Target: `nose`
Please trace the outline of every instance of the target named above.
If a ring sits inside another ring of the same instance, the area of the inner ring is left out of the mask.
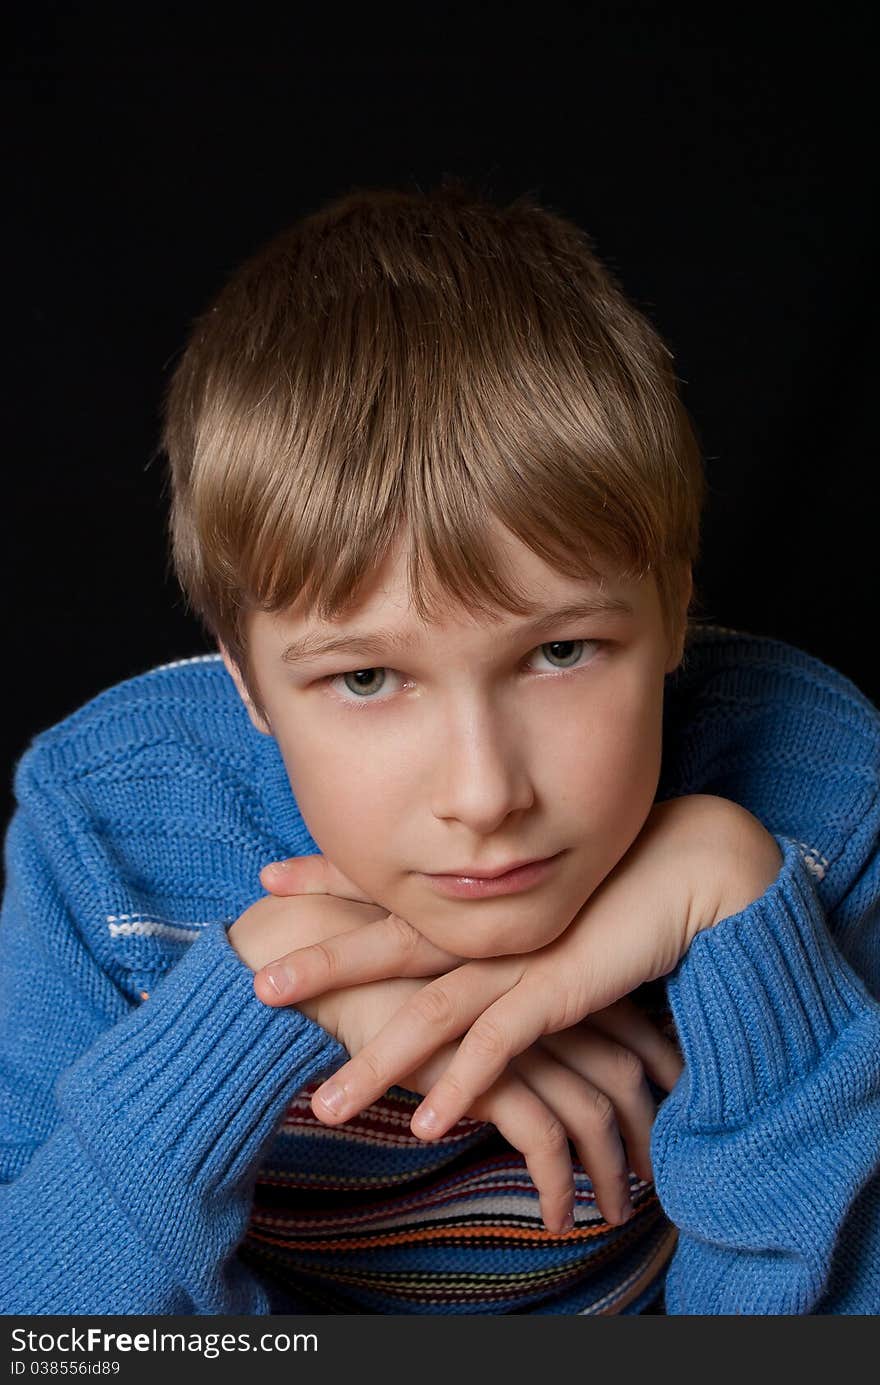
[[[437,745],[433,812],[438,819],[455,819],[465,824],[478,836],[490,836],[511,812],[527,810],[534,801],[534,786],[529,768],[529,748],[523,727],[504,720],[492,700],[486,699],[450,710]]]

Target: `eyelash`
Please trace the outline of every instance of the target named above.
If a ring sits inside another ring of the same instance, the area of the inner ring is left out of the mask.
[[[386,703],[390,698],[382,698],[379,694],[358,696],[356,694],[344,695],[334,690],[333,685],[353,673],[375,668],[393,672],[385,666],[365,666],[358,669],[351,669],[319,679],[318,683],[327,687],[332,697],[347,707],[358,708],[374,703]],[[529,658],[549,645],[561,643],[578,645],[593,646],[600,656],[605,649],[611,645],[612,641],[605,639],[569,639],[544,642],[530,651]],[[558,677],[581,672],[584,668],[591,667],[596,661],[595,656],[586,664],[580,663],[568,669],[558,669],[552,676]]]

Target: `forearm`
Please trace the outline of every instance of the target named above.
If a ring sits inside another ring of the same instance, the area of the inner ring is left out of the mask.
[[[24,1080],[30,1046],[16,1050],[13,1024],[3,1051],[7,1072],[17,1072],[16,1087],[5,1093],[0,1132],[0,1312],[268,1313],[264,1287],[235,1259],[235,1249],[246,1228],[250,1207],[249,1178],[294,1092],[345,1059],[345,1052],[330,1036],[295,1011],[271,1012],[257,1002],[249,975],[228,944],[222,925],[215,925],[192,943],[188,954],[154,987],[148,1000],[100,1032],[54,1083],[55,1122],[48,1137],[27,1131],[30,1084]],[[89,1008],[84,993],[73,991],[57,995],[57,1013],[82,1030],[79,1011]],[[10,981],[17,965],[18,922],[9,910],[4,975]],[[87,989],[97,991],[97,976]]]
[[[764,896],[701,932],[668,981],[668,993],[685,1062],[685,1074],[657,1113],[651,1147],[657,1190],[665,1210],[680,1231],[680,1243],[668,1276],[667,1311],[684,1314],[794,1314],[880,1311],[880,1280],[858,1248],[880,1243],[880,1196],[877,1134],[880,1124],[880,1007],[836,947],[796,843],[778,838],[783,864]]]

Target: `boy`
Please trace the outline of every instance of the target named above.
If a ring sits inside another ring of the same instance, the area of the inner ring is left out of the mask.
[[[688,623],[704,489],[700,458],[666,350],[576,229],[524,199],[502,210],[452,184],[429,195],[353,193],[291,228],[235,273],[194,328],[166,401],[176,572],[220,654],[171,664],[111,688],[36,739],[17,767],[2,921],[2,1307],[7,1313],[867,1313],[880,1309],[878,713],[845,678],[789,645]],[[655,1023],[651,989],[663,977],[685,1067]],[[260,866],[316,854],[258,899]],[[346,1084],[349,1106],[321,1107],[324,1078]],[[423,1095],[436,1107],[434,1129],[407,1127]]]

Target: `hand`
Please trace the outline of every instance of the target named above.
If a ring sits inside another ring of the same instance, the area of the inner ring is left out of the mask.
[[[597,1208],[609,1225],[622,1224],[632,1213],[629,1169],[649,1183],[654,1178],[650,1157],[650,1137],[656,1110],[646,1079],[648,1071],[665,1090],[671,1090],[683,1069],[679,1054],[632,1001],[623,1000],[562,1034],[547,1036],[513,1058],[502,1074],[462,1112],[468,1119],[492,1123],[511,1146],[521,1152],[540,1199],[541,1213],[547,1230],[561,1234],[572,1227],[574,1203],[574,1181],[569,1139],[592,1184]],[[355,990],[373,993],[362,1007],[349,1011],[343,1023],[344,1044],[353,1054],[362,1050],[420,984],[415,980],[368,984]],[[412,1072],[401,1076],[398,1085],[422,1094],[430,1090],[454,1057],[457,1044],[446,1044]]]
[[[623,1002],[564,1035],[553,1036],[518,1058],[468,1107],[467,1117],[492,1123],[510,1144],[521,1152],[540,1196],[542,1216],[549,1231],[563,1233],[573,1209],[573,1173],[568,1141],[569,1136],[593,1184],[597,1206],[610,1225],[624,1221],[630,1212],[628,1168],[618,1128],[625,1139],[630,1166],[648,1182],[652,1177],[649,1145],[655,1107],[645,1080],[646,1071],[669,1090],[677,1079],[682,1065],[674,1049],[631,1002]],[[327,896],[259,899],[229,929],[230,942],[252,971],[289,943],[291,935],[314,944],[307,950],[328,961],[330,947],[387,924],[387,915],[377,907]],[[401,978],[332,989],[296,1006],[339,1039],[349,1053],[358,1054],[422,986],[418,980]],[[446,1044],[412,1072],[402,1073],[399,1085],[423,1095],[442,1074],[455,1054],[456,1044]]]
[[[649,1144],[656,1110],[645,1076],[649,1071],[665,1090],[673,1088],[683,1068],[680,1055],[632,1001],[622,1000],[564,1033],[545,1037],[511,1060],[502,1075],[469,1108],[467,1115],[492,1122],[512,1147],[520,1149],[539,1194],[546,1228],[563,1232],[572,1226],[574,1200],[569,1140],[591,1182],[597,1207],[608,1224],[622,1224],[632,1213],[629,1169],[646,1182],[654,1180]],[[409,1078],[405,1086],[424,1093],[447,1066],[457,1046],[450,1043],[415,1074],[415,1087]]]
[[[327,1124],[341,1121],[367,1106],[409,1069],[424,1062],[440,1047],[468,1030],[451,1063],[413,1117],[412,1129],[424,1138],[436,1138],[465,1113],[517,1055],[543,1035],[557,1033],[608,1007],[641,984],[671,972],[697,932],[747,907],[770,886],[782,859],[776,842],[753,815],[730,800],[698,793],[654,805],[639,836],[557,940],[527,955],[469,961],[417,990],[383,1030],[313,1096],[313,1108]],[[399,973],[387,921],[366,927],[342,955],[338,944],[327,945],[332,967],[349,981]],[[326,984],[325,960],[301,951],[284,960],[295,978],[287,993],[290,999]],[[371,943],[370,932],[381,928],[389,950],[379,960]],[[410,965],[417,945],[405,942]]]
[[[338,979],[346,985],[386,978],[438,976],[466,960],[435,947],[405,920],[378,905],[323,855],[312,855],[271,863],[260,871],[261,885],[275,897],[327,896],[368,906],[375,912],[366,932],[353,926],[335,931],[346,934],[344,969]],[[275,938],[276,951],[267,946],[256,967],[254,983],[256,994],[266,1004],[291,1003],[295,998],[291,989],[293,956],[312,968],[312,979],[321,985],[298,986],[300,996],[316,996],[337,983],[337,962],[342,960],[337,950],[319,943],[304,950],[301,940],[295,952],[281,953],[282,935],[280,931]],[[393,967],[382,966],[384,959],[393,957]],[[354,967],[349,959],[357,956]]]

